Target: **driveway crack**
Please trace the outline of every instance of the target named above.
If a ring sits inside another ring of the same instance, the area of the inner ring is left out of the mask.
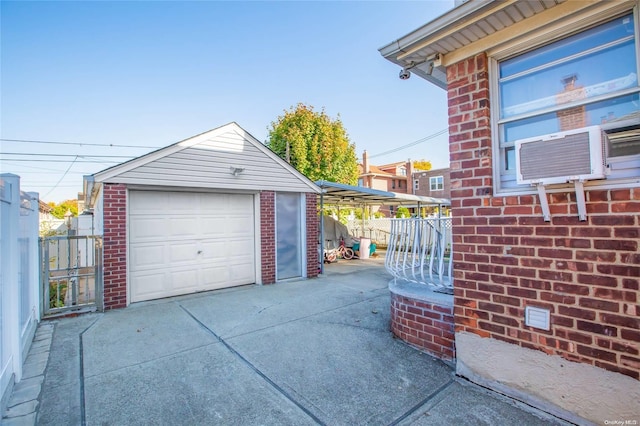
[[[307,408],[303,405],[288,392],[276,383],[241,354],[221,337],[203,323],[187,309],[183,306],[179,304],[180,308],[184,310],[188,315],[206,331],[221,343],[235,356],[257,374],[279,393],[299,408],[319,425],[326,425],[323,421],[316,416]]]

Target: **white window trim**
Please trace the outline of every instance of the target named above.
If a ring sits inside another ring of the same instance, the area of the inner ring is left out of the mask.
[[[444,189],[444,177],[443,175],[439,175],[437,176],[431,176],[429,179],[429,183],[430,191],[443,191]],[[438,179],[442,180],[442,188],[438,188]]]
[[[516,188],[501,188],[501,168],[504,163],[500,146],[500,139],[498,119],[500,115],[499,88],[499,62],[538,48],[550,42],[576,34],[615,18],[632,12],[636,27],[635,40],[636,46],[640,46],[640,15],[639,8],[637,4],[632,8],[627,4],[623,5],[619,4],[605,13],[599,13],[586,17],[574,18],[567,22],[563,28],[554,27],[547,30],[539,30],[527,37],[518,38],[500,46],[487,50],[490,103],[492,146],[492,171],[494,194],[498,196],[533,194],[537,192],[536,188],[521,185]],[[597,180],[584,182],[584,187],[591,189],[603,189],[634,188],[640,186],[640,176],[631,178],[620,178],[613,180]],[[564,192],[569,188],[573,188],[573,184],[566,184],[548,185],[547,192]],[[640,54],[637,54],[637,69],[640,70]]]

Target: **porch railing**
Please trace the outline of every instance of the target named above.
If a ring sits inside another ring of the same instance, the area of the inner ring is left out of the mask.
[[[388,272],[396,278],[426,285],[439,292],[453,293],[452,266],[452,247],[451,218],[419,218],[391,219],[391,233],[385,261],[385,266]]]

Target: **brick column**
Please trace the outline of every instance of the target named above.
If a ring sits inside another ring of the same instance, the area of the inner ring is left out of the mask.
[[[306,229],[307,233],[306,237],[307,265],[307,278],[317,277],[319,272],[318,245],[319,238],[318,221],[318,205],[317,194],[313,193],[306,193]]]
[[[127,292],[126,285],[126,234],[127,230],[126,219],[126,186],[121,184],[114,184],[104,183],[103,188],[103,271],[104,295],[104,310],[126,307],[126,296]]]
[[[260,208],[261,240],[261,263],[262,273],[261,271],[262,284],[272,284],[276,282],[276,268],[275,257],[276,253],[275,238],[275,192],[270,191],[260,192]]]

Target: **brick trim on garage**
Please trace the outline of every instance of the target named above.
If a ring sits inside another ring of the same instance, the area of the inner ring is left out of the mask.
[[[126,185],[105,183],[103,189],[103,277],[104,309],[107,310],[126,307],[127,301],[127,258],[126,254],[127,246],[127,194]]]
[[[319,273],[319,264],[318,243],[319,239],[318,222],[318,207],[317,194],[313,193],[306,193],[306,225],[307,233],[306,237],[307,265],[307,277],[310,278],[317,277]]]
[[[272,284],[276,282],[275,243],[275,192],[271,191],[264,191],[260,193],[260,217],[261,259],[261,274],[262,284]]]

